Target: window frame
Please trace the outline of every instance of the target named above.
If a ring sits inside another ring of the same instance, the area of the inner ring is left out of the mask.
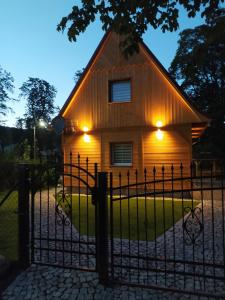
[[[129,141],[124,141],[126,142],[120,141],[118,142],[111,142],[110,145],[110,163],[111,167],[118,167],[116,168],[125,167],[133,167],[133,142]],[[127,163],[115,164],[113,162],[113,146],[117,144],[127,144],[131,145],[132,149],[131,150],[131,163]]]
[[[108,103],[112,104],[116,104],[131,103],[132,101],[133,96],[132,89],[132,82],[131,78],[125,78],[123,79],[117,79],[109,80],[108,83]],[[118,101],[113,101],[112,98],[112,87],[113,83],[126,82],[129,81],[130,83],[130,100]]]

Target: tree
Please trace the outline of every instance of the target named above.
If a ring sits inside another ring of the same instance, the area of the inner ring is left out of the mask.
[[[207,24],[199,26],[193,29],[184,30],[180,35],[177,52],[171,64],[169,71],[174,78],[179,81],[182,88],[188,95],[191,101],[202,111],[209,115],[212,120],[211,125],[197,150],[201,151],[199,147],[204,145],[205,149],[216,155],[220,155],[224,154],[225,148],[225,143],[221,138],[225,133],[225,25],[225,8],[214,13],[214,18],[207,20]]]
[[[76,84],[82,75],[85,69],[85,68],[80,69],[82,70],[78,70],[76,71],[73,79],[74,79],[74,80]]]
[[[26,128],[31,128],[37,120],[42,119],[48,122],[51,120],[51,116],[55,113],[56,108],[54,105],[54,100],[56,96],[56,90],[54,86],[49,84],[47,81],[36,78],[30,78],[20,87],[21,94],[20,92],[20,97],[24,98],[27,102],[26,107],[26,112],[24,116],[26,123]],[[20,125],[22,124],[22,120],[20,117]]]
[[[14,80],[10,73],[3,70],[1,66],[0,67],[0,115],[5,116],[7,111],[11,108],[8,106],[8,102],[12,99],[10,95],[10,93],[12,93],[14,89],[14,85],[13,84]]]
[[[16,128],[21,129],[25,128],[26,126],[26,120],[24,118],[18,117],[20,118],[17,118],[16,124]]]
[[[160,27],[163,32],[177,30],[179,25],[178,20],[179,15],[178,4],[186,10],[189,17],[193,17],[201,10],[202,17],[209,18],[224,0],[217,0],[213,1],[209,0],[196,0],[192,1],[182,0],[158,0],[154,1],[150,0],[120,0],[116,1],[110,0],[106,1],[92,0],[82,0],[81,7],[75,5],[67,16],[63,17],[57,27],[58,32],[67,29],[67,34],[70,41],[76,41],[79,34],[85,31],[89,25],[91,23],[95,21],[96,17],[99,17],[102,23],[102,28],[105,32],[110,29],[119,34],[124,35],[124,39],[121,43],[122,50],[126,56],[132,55],[133,53],[138,51],[138,42],[140,42],[142,36],[146,31],[149,25],[155,29]]]

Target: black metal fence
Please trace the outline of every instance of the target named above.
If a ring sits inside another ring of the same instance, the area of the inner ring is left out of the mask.
[[[43,164],[38,171],[34,169],[31,184],[35,188],[32,193],[31,200],[31,262],[40,264],[87,270],[92,271],[96,271],[96,209],[93,203],[93,191],[96,187],[97,181],[97,164],[94,165],[94,175],[89,172],[90,163],[87,158],[85,162],[85,166],[81,165],[79,155],[75,164],[71,153],[69,162],[65,164],[57,163],[53,161]]]
[[[18,175],[18,169],[16,165],[11,163],[3,163],[3,161],[0,165],[0,254],[4,256],[11,261],[18,261],[18,187],[17,183]]]
[[[29,263],[29,191],[28,169],[25,165],[5,162],[1,162],[0,165],[0,254],[4,256],[15,268],[26,267]]]
[[[158,172],[154,167],[152,171],[144,170],[144,180],[140,183],[138,171],[135,171],[135,182],[129,182],[132,175],[129,171],[126,176],[126,185],[122,176],[118,173],[117,186],[111,186],[116,175],[110,174],[110,213],[111,223],[110,227],[111,233],[111,272],[112,280],[116,283],[122,283],[137,286],[146,286],[156,289],[161,289],[205,296],[216,297],[225,297],[225,250],[224,187],[225,183],[224,170],[221,165],[221,172],[214,174],[212,165],[207,175],[203,175],[203,169],[199,165],[199,173],[197,177],[192,164],[188,170],[189,176],[183,176],[184,170],[182,165],[176,168],[172,165],[166,175],[164,165]]]
[[[197,173],[193,163],[188,170],[182,166],[164,166],[146,170],[141,173],[136,170],[121,174],[98,172],[97,164],[90,163],[88,159],[81,161],[80,155],[75,159],[71,153],[65,165],[59,161],[45,161],[38,165],[29,167],[25,166],[19,171],[18,196],[18,226],[19,238],[18,255],[24,266],[30,262],[40,264],[99,272],[100,281],[104,284],[112,283],[146,287],[205,296],[213,298],[225,298],[225,219],[224,196],[225,178],[224,165],[220,164],[220,172],[214,170],[212,164],[206,173],[200,164]]]

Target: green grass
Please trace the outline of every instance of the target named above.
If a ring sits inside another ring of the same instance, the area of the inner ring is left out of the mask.
[[[120,218],[120,201],[115,201],[113,204],[113,224],[114,222],[113,231],[114,237],[131,238],[129,239],[135,240],[139,238],[141,240],[152,240],[160,235],[173,226],[173,224],[182,218],[182,201],[178,199],[171,200],[170,198],[166,199],[158,198],[157,199],[147,198],[145,203],[145,198],[138,198],[138,204],[136,198],[131,198],[129,201],[129,211],[128,208],[128,200],[121,200],[121,210],[122,218]],[[95,209],[91,202],[91,197],[80,195],[80,202],[78,195],[73,195],[72,200],[72,221],[79,232],[83,235],[87,234],[91,236],[95,236]],[[184,208],[198,205],[199,201],[184,200]],[[138,206],[138,219],[137,216],[137,204]],[[154,210],[157,213],[154,215]],[[129,212],[129,218],[127,217]],[[109,200],[108,205],[109,207]]]
[[[18,208],[18,194],[15,190],[6,200],[0,207],[0,254],[4,256],[8,259],[12,261],[16,261],[18,258],[18,253],[17,249],[18,241],[18,216],[17,212]],[[0,193],[0,197],[2,196]]]

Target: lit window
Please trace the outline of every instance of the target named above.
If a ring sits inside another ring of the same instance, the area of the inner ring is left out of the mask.
[[[122,80],[120,81],[111,81],[109,84],[110,93],[109,94],[109,101],[112,102],[130,102],[131,100],[131,84],[130,80]]]
[[[111,145],[111,164],[114,166],[131,166],[132,164],[132,143],[114,143],[112,144]]]

